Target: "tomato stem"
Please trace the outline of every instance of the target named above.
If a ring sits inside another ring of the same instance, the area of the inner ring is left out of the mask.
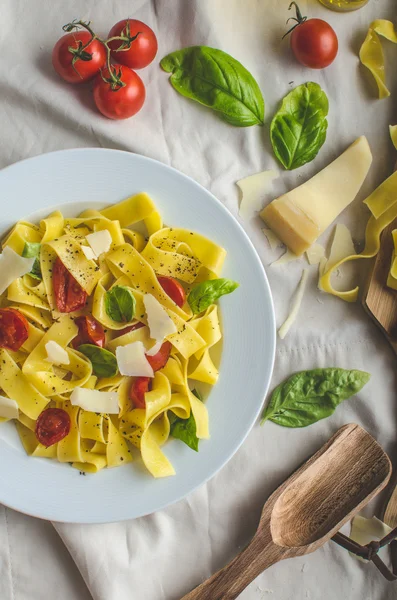
[[[286,32],[282,39],[283,39],[288,35],[296,28],[307,20],[307,16],[302,16],[302,14],[298,5],[295,1],[292,1],[289,6],[288,10],[291,10],[294,6],[296,11],[296,15],[297,16],[288,18],[286,22],[288,24],[291,20],[296,22],[296,23],[291,29]]]

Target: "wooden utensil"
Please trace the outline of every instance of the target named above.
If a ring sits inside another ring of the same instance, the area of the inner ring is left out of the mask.
[[[387,484],[391,473],[391,464],[389,458],[370,434],[356,424],[350,424],[341,428],[326,444],[283,483],[270,497],[264,506],[257,531],[249,546],[225,567],[205,582],[185,596],[182,600],[233,600],[263,571],[278,561],[311,553],[325,543]]]
[[[397,219],[382,233],[381,245],[380,250],[376,258],[373,269],[363,296],[363,305],[366,311],[383,332],[393,349],[397,353],[397,291],[391,289],[387,287],[387,279],[391,264],[392,254],[394,246],[391,232],[397,228]],[[390,498],[386,506],[383,517],[384,522],[393,528],[397,526],[397,484],[391,491]]]

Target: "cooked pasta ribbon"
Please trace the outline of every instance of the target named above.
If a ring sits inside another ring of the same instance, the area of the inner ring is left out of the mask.
[[[383,99],[390,96],[390,92],[386,85],[386,80],[385,59],[382,44],[379,36],[380,36],[397,45],[397,32],[393,23],[387,20],[379,19],[371,23],[365,40],[361,47],[359,55],[363,65],[369,69],[375,80],[378,87],[379,95],[379,99]]]

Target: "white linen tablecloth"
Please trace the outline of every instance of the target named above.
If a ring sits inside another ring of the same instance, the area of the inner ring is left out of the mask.
[[[329,131],[327,141],[316,160],[301,169],[282,175],[275,187],[276,194],[296,186],[328,163],[362,133],[368,136],[374,155],[374,166],[358,198],[339,220],[350,225],[357,240],[362,240],[367,212],[360,202],[370,190],[391,172],[396,157],[388,137],[388,123],[397,122],[396,46],[387,48],[392,98],[377,102],[371,82],[358,63],[357,52],[369,24],[374,18],[395,18],[395,0],[372,0],[361,12],[346,14],[331,13],[313,0],[300,0],[302,12],[331,21],[339,35],[340,53],[333,66],[323,71],[309,71],[293,61],[287,41],[282,42],[289,0],[60,0],[2,0],[0,36],[0,167],[37,154],[65,148],[98,146],[122,149],[153,157],[186,173],[208,188],[237,216],[238,196],[234,181],[264,169],[277,167],[269,143],[269,123],[279,101],[295,85],[312,80],[322,84],[330,99]],[[345,402],[332,417],[304,430],[288,430],[269,423],[261,429],[257,423],[243,447],[217,476],[181,502],[151,516],[126,523],[92,526],[53,524],[33,519],[0,506],[0,600],[71,600],[176,600],[228,561],[247,543],[256,529],[262,505],[273,489],[343,424],[354,421],[364,425],[396,459],[396,360],[384,339],[358,305],[349,305],[316,289],[316,268],[311,268],[310,283],[298,321],[285,341],[279,341],[272,387],[293,372],[306,368],[333,366],[370,370],[372,379],[358,398]],[[93,105],[90,86],[74,87],[62,83],[51,68],[51,51],[63,24],[77,17],[91,19],[97,31],[105,35],[113,23],[127,16],[139,18],[151,25],[159,36],[159,59],[168,52],[189,45],[204,44],[225,50],[241,61],[258,79],[266,100],[266,126],[241,129],[227,125],[209,111],[175,93],[156,62],[141,73],[148,91],[144,109],[130,121],[112,122],[100,116]],[[397,597],[397,586],[386,582],[371,565],[363,565],[331,542],[311,556],[280,563],[261,575],[241,596],[242,600],[304,600],[311,599],[390,600]],[[268,270],[279,324],[284,320],[303,265],[301,261]],[[271,252],[260,229],[261,222],[243,223],[266,266],[282,251]],[[362,280],[370,265],[360,265]],[[370,514],[379,505],[380,499],[366,511]]]

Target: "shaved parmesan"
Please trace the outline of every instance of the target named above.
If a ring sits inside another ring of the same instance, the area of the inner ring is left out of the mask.
[[[70,364],[69,356],[66,350],[60,346],[56,341],[50,340],[45,345],[45,349],[47,353],[47,357],[46,360],[57,365],[66,365]]]
[[[0,395],[0,417],[8,419],[16,419],[19,417],[18,406],[16,401]]]
[[[237,181],[236,185],[240,188],[242,194],[239,211],[239,215],[245,220],[251,220],[255,215],[255,213],[261,210],[264,197],[265,194],[269,192],[272,181],[278,177],[278,172],[270,170],[268,171],[264,171]]]
[[[148,324],[150,331],[150,337],[158,342],[163,340],[168,336],[177,332],[177,328],[175,324],[169,316],[164,308],[152,294],[145,294],[143,298],[144,303],[147,316]]]
[[[313,244],[313,245],[309,247],[306,251],[307,260],[310,265],[315,265],[320,264],[321,260],[325,257],[325,248],[320,244]]]
[[[158,341],[149,349],[151,350],[146,351],[146,355],[151,356],[153,356],[159,352],[162,346],[163,342],[164,341]]]
[[[262,227],[262,231],[266,237],[270,246],[271,250],[274,250],[283,245],[281,241],[271,229],[263,228]]]
[[[288,249],[287,249],[283,255],[278,259],[272,263],[271,264],[272,267],[277,266],[283,265],[300,258],[300,257]]]
[[[98,257],[103,253],[108,252],[111,246],[112,242],[112,238],[110,232],[105,229],[87,235],[86,239],[88,243],[96,257]]]
[[[325,270],[328,271],[334,267],[339,261],[349,256],[357,255],[349,229],[344,224],[337,224],[335,228],[334,235],[329,257],[326,266]]]
[[[118,392],[107,392],[85,388],[75,387],[70,397],[71,404],[75,406],[79,406],[87,411],[99,413],[114,414],[119,414]]]
[[[35,257],[29,258],[25,258],[16,253],[13,249],[8,246],[6,246],[0,256],[0,295],[4,292],[12,282],[30,272],[36,259]]]
[[[307,269],[303,269],[301,279],[297,289],[295,297],[292,304],[291,310],[287,318],[283,324],[280,328],[278,332],[281,339],[284,339],[288,332],[291,327],[295,321],[299,311],[305,291],[308,278],[309,270]]]
[[[123,346],[118,346],[116,349],[116,355],[118,367],[121,375],[143,377],[154,377],[153,370],[148,361],[146,355],[146,350],[144,345],[140,340]]]
[[[375,517],[369,518],[365,518],[359,515],[354,517],[351,523],[350,539],[351,539],[359,544],[364,546],[373,541],[378,541],[388,535],[393,529]],[[365,563],[368,561],[351,553],[352,556]]]
[[[82,244],[81,249],[88,261],[89,260],[96,260],[97,258],[96,254],[94,252],[90,246],[83,246]]]

